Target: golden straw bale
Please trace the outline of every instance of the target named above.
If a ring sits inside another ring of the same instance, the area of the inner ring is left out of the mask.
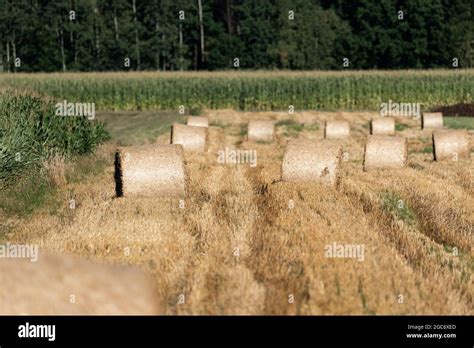
[[[132,196],[130,195],[149,197],[181,197],[185,196],[186,175],[182,145],[141,145],[137,146],[122,147],[117,149],[115,163],[116,192],[118,196]]]
[[[367,171],[377,169],[394,168],[402,168],[406,165],[407,157],[407,142],[405,137],[378,135],[372,135],[368,137],[365,148],[364,163],[364,170]]]
[[[273,141],[274,133],[274,121],[268,120],[251,120],[248,124],[248,141],[264,141],[268,142]]]
[[[434,132],[432,138],[433,144],[433,148],[434,160],[439,161],[447,160],[456,161],[462,159],[470,159],[470,151],[469,136],[467,130],[463,129],[461,130],[439,131]]]
[[[189,116],[187,119],[187,125],[190,126],[199,127],[203,127],[208,128],[209,126],[209,122],[207,117],[201,116]]]
[[[334,120],[330,121],[326,121],[324,134],[325,138],[330,139],[336,139],[345,138],[349,136],[350,134],[350,127],[349,122],[340,120]]]
[[[284,155],[282,165],[282,180],[290,182],[319,182],[328,185],[333,185],[337,183],[342,156],[342,146],[327,140],[312,141],[304,139],[297,139],[288,141]]]
[[[376,135],[394,135],[395,133],[395,119],[391,117],[379,117],[381,118],[376,118],[371,120],[371,134]]]
[[[99,264],[73,256],[54,254],[47,254],[38,250],[38,260],[33,262],[28,258],[4,258],[0,263],[1,284],[0,289],[0,315],[18,315],[22,314],[35,315],[149,315],[158,314],[158,304],[150,277],[137,268],[123,266]]]
[[[183,146],[184,151],[189,152],[202,152],[206,151],[207,133],[207,128],[203,127],[197,127],[179,124],[176,123],[172,125],[171,132],[171,144],[179,144]]]
[[[443,128],[443,117],[441,112],[436,112],[438,113],[423,113],[422,118],[422,129],[434,129]]]

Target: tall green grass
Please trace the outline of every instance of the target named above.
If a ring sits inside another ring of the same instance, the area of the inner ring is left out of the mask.
[[[424,109],[436,106],[471,102],[474,98],[474,70],[440,70],[442,71],[352,72],[270,72],[166,73],[85,73],[51,74],[5,74],[0,80],[12,86],[32,89],[37,92],[61,100],[65,99],[72,102],[94,102],[99,110],[177,110],[180,105],[190,108],[207,108],[216,109],[229,108],[245,110],[287,110],[289,105],[293,105],[297,110],[309,109],[332,110],[338,109],[353,110],[380,110],[380,103],[389,101],[421,103]]]
[[[74,156],[93,152],[96,146],[109,136],[102,123],[92,122],[83,117],[65,117],[55,116],[54,102],[45,100],[41,97],[18,93],[12,90],[1,90],[0,95],[0,186],[19,176],[27,169],[41,165],[43,161],[53,156],[61,156],[67,158]]]

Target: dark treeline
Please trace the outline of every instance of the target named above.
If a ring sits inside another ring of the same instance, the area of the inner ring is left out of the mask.
[[[118,70],[211,70],[235,68],[238,59],[239,68],[258,69],[383,69],[452,67],[457,58],[459,67],[474,67],[474,0],[319,0],[56,0],[0,0],[0,68],[4,71],[95,71]]]

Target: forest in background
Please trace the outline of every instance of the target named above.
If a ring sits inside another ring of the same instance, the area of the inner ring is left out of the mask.
[[[233,0],[42,0],[0,0],[0,70],[4,72],[102,71],[151,70],[212,70],[235,69],[238,57],[238,69],[291,69],[302,70],[363,69],[452,68],[455,58],[460,69],[474,67],[474,0],[362,0],[349,1],[335,0],[261,0],[255,1]]]

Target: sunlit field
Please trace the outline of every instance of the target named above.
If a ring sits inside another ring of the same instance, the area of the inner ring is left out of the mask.
[[[208,149],[203,153],[186,153],[185,158],[188,177],[188,188],[183,207],[177,199],[157,198],[115,197],[114,154],[117,145],[154,144],[169,144],[169,127],[174,122],[184,122],[185,118],[177,112],[98,112],[97,117],[112,136],[93,153],[72,157],[48,169],[43,189],[38,192],[38,180],[3,189],[0,210],[0,238],[2,242],[37,244],[44,250],[78,255],[103,263],[138,265],[152,275],[161,314],[473,314],[473,281],[472,230],[474,223],[473,153],[469,160],[433,162],[431,131],[421,130],[418,118],[397,117],[397,134],[408,138],[408,165],[405,169],[362,172],[365,139],[369,133],[369,122],[378,112],[306,111],[256,112],[204,109],[200,114],[209,117]],[[350,121],[351,137],[339,140],[345,153],[340,182],[334,188],[311,183],[294,184],[281,181],[281,164],[287,140],[301,138],[313,140],[323,138],[324,122],[332,119]],[[246,125],[250,119],[275,120],[276,136],[274,142],[248,142],[246,136]],[[217,153],[226,148],[257,150],[257,165],[217,163]],[[352,258],[329,257],[326,248],[335,244],[363,245],[363,252]],[[473,129],[473,123],[466,118],[445,118],[445,127]],[[113,98],[108,102],[108,90],[98,89],[102,106],[124,107],[127,102]],[[81,97],[76,84],[63,97]],[[33,88],[43,85],[50,93],[54,85],[38,79]],[[345,101],[336,96],[325,99],[335,107]],[[83,79],[76,75],[65,75],[57,79]],[[139,89],[130,88],[132,99],[139,95]],[[111,89],[123,87],[119,82],[110,84]],[[470,132],[471,151],[474,144],[474,135]],[[372,103],[370,93],[363,106]],[[24,196],[18,193],[29,189],[30,193]],[[178,98],[169,105],[182,103]],[[91,84],[103,83],[92,79]]]
[[[287,111],[291,104],[295,109],[379,111],[380,103],[391,100],[406,103],[419,102],[425,110],[440,106],[464,103],[471,103],[474,97],[474,70],[470,69],[456,70],[359,71],[301,71],[248,71],[194,72],[143,72],[40,74],[15,74],[0,76],[0,83],[27,90],[32,90],[40,94],[71,102],[95,102],[97,110],[177,110],[182,106],[188,110],[197,108],[252,110],[280,110]]]

